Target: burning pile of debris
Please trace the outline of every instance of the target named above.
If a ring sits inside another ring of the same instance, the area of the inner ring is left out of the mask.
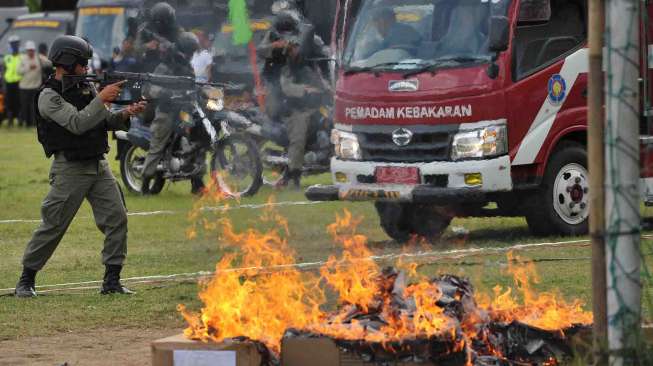
[[[366,246],[366,237],[355,232],[359,221],[346,212],[327,229],[342,250],[339,256],[330,258],[318,274],[302,272],[294,264],[293,251],[287,246],[287,240],[275,227],[281,227],[287,234],[287,222],[269,210],[261,219],[273,225],[267,232],[259,232],[252,229],[237,234],[228,220],[220,221],[223,242],[238,250],[239,255],[229,253],[218,263],[214,277],[204,284],[199,296],[204,304],[200,314],[191,313],[180,305],[180,310],[189,324],[184,334],[190,339],[219,342],[232,339],[256,341],[268,364],[280,364],[282,340],[325,338],[333,340],[340,349],[355,355],[364,361],[380,363],[397,362],[428,363],[442,365],[555,365],[572,355],[569,337],[585,329],[592,323],[592,314],[584,311],[579,300],[567,304],[559,295],[550,293],[537,294],[530,286],[536,278],[534,265],[509,255],[508,270],[514,276],[517,291],[495,287],[493,297],[476,294],[470,281],[450,274],[429,278],[419,275],[415,264],[396,263],[395,267],[381,268],[369,258],[372,254]],[[330,311],[334,306],[327,300],[337,297],[337,311]]]

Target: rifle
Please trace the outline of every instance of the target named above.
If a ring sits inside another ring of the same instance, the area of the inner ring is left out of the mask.
[[[177,76],[148,73],[116,72],[104,72],[101,76],[96,74],[74,75],[63,75],[62,86],[64,90],[83,81],[97,83],[102,87],[111,84],[125,80],[134,84],[134,87],[139,88],[145,83],[176,89],[190,89],[196,87],[210,86],[222,88],[226,90],[240,90],[244,89],[244,85],[227,82],[198,82],[193,76]]]

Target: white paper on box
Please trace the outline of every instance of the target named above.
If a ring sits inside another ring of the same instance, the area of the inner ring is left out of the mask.
[[[173,366],[236,366],[236,351],[220,351],[198,350],[173,350]]]

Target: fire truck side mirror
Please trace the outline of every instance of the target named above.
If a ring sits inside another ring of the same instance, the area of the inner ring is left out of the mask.
[[[509,42],[509,22],[507,17],[503,16],[493,16],[490,18],[489,41],[489,47],[490,51],[497,52],[501,52],[507,50]]]

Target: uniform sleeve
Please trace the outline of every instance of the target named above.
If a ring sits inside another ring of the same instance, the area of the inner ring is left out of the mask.
[[[73,105],[67,102],[57,93],[53,89],[46,88],[40,94],[38,100],[38,108],[41,116],[49,118],[74,134],[81,135],[103,123],[111,115],[98,96],[93,99],[90,104],[83,109],[78,111]]]
[[[306,85],[302,83],[297,83],[294,79],[289,67],[285,66],[282,70],[280,78],[280,83],[282,91],[286,96],[296,98],[304,98],[305,94]]]

